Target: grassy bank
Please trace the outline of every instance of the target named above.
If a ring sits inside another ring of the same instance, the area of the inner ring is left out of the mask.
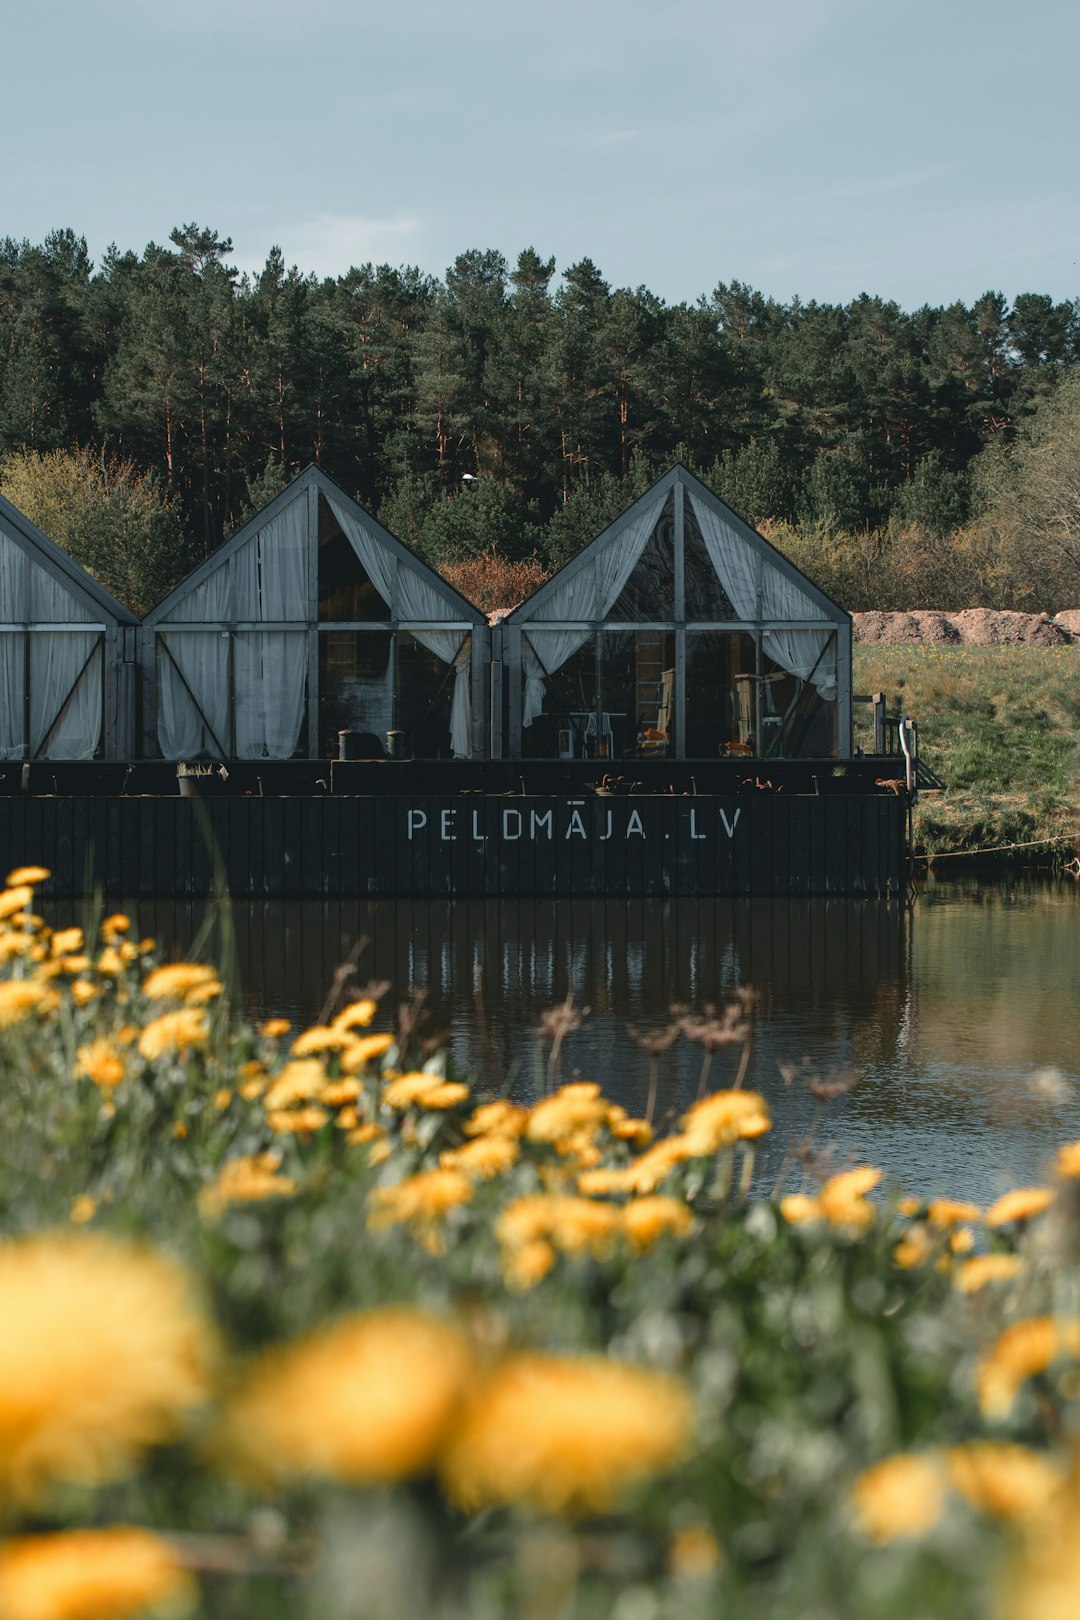
[[[1078,1597],[1080,1322],[1076,1309],[1080,1143],[1063,1148],[1047,1187],[1014,1190],[991,1206],[902,1198],[872,1165],[831,1173],[807,1141],[791,1149],[784,1187],[755,1185],[755,1143],[773,1127],[766,1097],[738,1089],[708,1094],[658,1138],[588,1081],[559,1086],[559,1049],[572,1009],[552,1009],[543,1022],[548,1093],[518,1101],[477,1095],[424,1040],[416,1002],[391,1012],[374,986],[299,1035],[278,1018],[252,1030],[230,1015],[211,967],[154,964],[152,945],[131,942],[126,918],[106,918],[97,938],[47,928],[34,908],[43,873],[25,870],[0,896],[0,1606],[6,1620],[118,1620],[197,1613],[205,1620],[634,1620],[913,1620],[1019,1620],[1074,1612]],[[710,1053],[751,1040],[753,998],[738,992],[728,1008],[684,1013],[668,1034]],[[826,1108],[846,1080],[789,1074]]]
[[[910,713],[919,723],[921,754],[948,786],[946,793],[924,795],[915,813],[916,849],[931,856],[956,851],[1003,850],[997,858],[1030,864],[1072,858],[1080,842],[1080,648],[1008,646],[867,645],[855,648],[854,679],[856,692],[885,691],[892,712]],[[869,725],[868,706],[858,706],[857,727]],[[1045,839],[1045,846],[1012,850],[1007,846],[1030,845]]]

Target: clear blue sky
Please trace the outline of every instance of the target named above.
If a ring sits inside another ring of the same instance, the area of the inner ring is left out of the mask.
[[[988,289],[1080,295],[1080,168],[1075,76],[1080,49],[1080,9],[1064,0],[1029,0],[1025,7],[993,0],[745,0],[549,0],[537,7],[506,0],[402,0],[378,6],[359,0],[40,0],[5,8],[0,234],[37,241],[58,225],[84,234],[96,259],[110,241],[138,250],[189,220],[233,236],[235,263],[256,270],[274,243],[304,271],[336,275],[365,260],[415,264],[437,275],[464,249],[498,247],[512,260],[528,244],[564,267],[589,255],[612,285],[645,285],[668,301],[689,300],[735,278],[782,299],[845,301],[865,290],[913,307],[975,298]]]

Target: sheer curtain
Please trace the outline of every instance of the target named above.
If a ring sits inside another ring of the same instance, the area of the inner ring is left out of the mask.
[[[810,678],[823,699],[833,701],[837,693],[835,657],[821,657],[835,631],[825,612],[797,584],[771,565],[736,531],[698,497],[691,493],[690,498],[711,562],[740,619],[751,624],[759,619],[758,592],[760,587],[760,619],[765,620],[823,620],[828,627],[821,630],[770,629],[763,632],[763,650],[775,663],[803,681]]]
[[[25,635],[21,631],[1,630],[0,635],[0,759],[22,759],[25,747]],[[27,555],[11,540],[0,532],[0,620],[5,625],[23,625],[28,617]]]
[[[204,622],[221,628],[208,631],[185,631],[164,623],[157,627],[161,644],[157,662],[158,686],[158,742],[165,759],[188,760],[203,754],[226,754],[229,746],[228,631],[230,600],[230,570],[227,560],[178,603],[173,613],[176,623]]]
[[[447,618],[447,603],[431,583],[406,563],[397,568],[397,560],[363,524],[331,495],[328,502],[342,530],[356,551],[367,574],[398,622],[438,622]],[[410,630],[416,639],[444,662],[452,666],[455,682],[451,705],[451,752],[455,758],[472,758],[471,725],[471,635],[458,631]],[[396,569],[397,603],[393,602]]]
[[[540,627],[545,620],[592,621],[603,618],[620,596],[659,518],[667,498],[664,494],[653,501],[614,536],[597,549],[592,559],[570,576],[536,607],[532,619],[522,625],[522,659],[524,678],[522,726],[527,727],[542,713],[546,687],[545,677],[557,671],[587,640],[591,629],[547,630]]]
[[[290,758],[296,750],[304,715],[306,691],[307,631],[275,629],[237,634],[234,658],[236,751],[238,758]],[[294,500],[233,556],[236,619],[276,623],[308,619],[306,500]]]
[[[30,634],[30,751],[32,757],[78,760],[93,759],[100,745],[103,703],[103,660],[100,631],[56,630]],[[28,610],[32,624],[91,624],[93,614],[57,579],[42,567],[28,568]]]

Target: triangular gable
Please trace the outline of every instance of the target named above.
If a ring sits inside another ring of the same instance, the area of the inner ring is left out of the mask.
[[[506,623],[601,620],[609,611],[662,514],[671,489],[682,486],[716,571],[741,621],[773,620],[845,623],[850,617],[787,558],[684,467],[677,463],[553,576],[507,616]],[[669,619],[672,615],[660,612],[657,619]]]
[[[306,563],[309,549],[318,545],[317,526],[308,521],[309,494],[323,495],[359,562],[372,576],[377,589],[393,576],[394,565],[403,563],[415,588],[404,593],[406,611],[397,615],[397,622],[426,621],[485,624],[484,616],[318,468],[310,467],[172,590],[146,617],[147,625],[207,621],[232,618],[232,604],[217,585],[222,570],[233,561],[252,563],[247,571],[251,590],[260,592],[260,611],[235,613],[238,619],[260,619],[266,622],[306,622],[316,615]],[[380,583],[379,559],[387,559]],[[264,563],[274,559],[272,578]],[[286,610],[295,599],[298,610]],[[258,548],[259,566],[253,562]]]
[[[134,626],[138,621],[133,614],[4,497],[0,495],[0,623],[58,622],[107,623]]]

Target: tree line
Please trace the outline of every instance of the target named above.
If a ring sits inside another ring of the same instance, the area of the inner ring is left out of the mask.
[[[512,265],[496,250],[462,252],[441,280],[408,267],[366,264],[334,279],[306,274],[273,249],[257,277],[237,274],[230,238],[190,223],[140,253],[110,248],[96,267],[81,236],[59,229],[40,243],[0,241],[0,488],[48,511],[86,563],[103,578],[142,525],[151,538],[141,556],[113,569],[127,599],[143,604],[219,543],[309,462],[314,461],[438,567],[451,568],[483,555],[551,568],[597,531],[674,458],[684,460],[735,507],[797,549],[801,539],[914,534],[932,547],[979,518],[987,459],[1010,454],[1080,361],[1080,305],[1032,293],[909,311],[869,294],[842,305],[777,301],[734,281],[691,302],[668,304],[645,288],[612,288],[589,258],[557,274],[555,261],[526,248]],[[118,515],[94,526],[87,515],[94,490],[107,492]]]

